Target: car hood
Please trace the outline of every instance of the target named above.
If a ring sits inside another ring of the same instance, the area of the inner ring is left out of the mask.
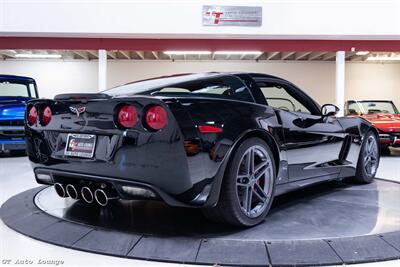
[[[400,132],[400,114],[365,114],[360,116],[362,117],[370,122],[377,128],[381,131],[384,132]]]
[[[26,106],[26,102],[32,98],[26,97],[8,97],[0,96],[0,120],[13,120],[24,119],[25,108]]]

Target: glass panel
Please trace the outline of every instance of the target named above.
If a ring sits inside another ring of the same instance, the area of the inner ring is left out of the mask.
[[[11,83],[7,81],[3,82],[0,82],[0,96],[16,96],[29,97],[28,88],[28,86],[24,84],[16,83]]]
[[[269,106],[283,110],[293,112],[300,112],[310,114],[312,113],[299,101],[294,97],[289,94],[285,88],[279,85],[272,84],[268,84],[262,83],[264,84],[258,84]]]
[[[390,102],[361,102],[363,108],[365,112],[369,114],[374,113],[384,113],[393,114],[397,113],[395,110],[394,105]]]
[[[30,94],[32,98],[37,98],[38,96],[36,94],[35,85],[32,83],[30,83],[29,86]]]
[[[232,76],[222,76],[218,77],[214,77],[206,78],[202,77],[199,79],[188,80],[177,83],[167,84],[161,84],[173,81],[177,79],[173,77],[169,78],[163,78],[158,81],[156,80],[152,80],[130,84],[112,89],[104,91],[104,93],[115,95],[125,94],[129,95],[138,94],[143,95],[166,96],[185,96],[189,95],[194,96],[212,97],[233,99],[250,102],[254,102],[253,98],[247,87],[242,82],[239,78]],[[147,83],[149,87],[148,89],[143,88],[143,83]],[[151,87],[158,83],[160,87]],[[195,75],[190,77],[195,78]]]
[[[390,101],[359,101],[355,102],[350,102],[348,106],[348,115],[367,114],[373,114],[377,113],[384,114],[398,114],[398,111],[394,104]]]

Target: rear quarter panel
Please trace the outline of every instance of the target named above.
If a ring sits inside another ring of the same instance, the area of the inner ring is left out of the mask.
[[[272,137],[278,150],[283,143],[282,136],[282,128],[272,108],[262,105],[238,101],[233,101],[221,99],[193,98],[183,98],[178,100],[190,116],[193,123],[191,128],[181,127],[187,146],[187,155],[189,168],[193,181],[200,183],[203,181],[214,182],[214,191],[219,191],[219,184],[228,165],[230,156],[239,143],[245,138],[253,133],[262,131]],[[222,128],[222,133],[200,133],[197,128],[200,125],[212,125]],[[181,120],[176,116],[178,124],[186,124],[185,120]],[[188,148],[194,147],[198,147],[197,151],[193,150],[188,152]]]

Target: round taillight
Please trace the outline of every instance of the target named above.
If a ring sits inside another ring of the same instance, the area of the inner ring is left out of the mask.
[[[117,121],[119,125],[125,128],[131,128],[136,125],[138,121],[138,117],[136,108],[134,106],[130,105],[124,105],[119,109],[117,117]]]
[[[38,115],[37,110],[35,106],[33,106],[29,109],[28,118],[28,124],[31,126],[36,125],[38,117]]]
[[[41,121],[41,125],[44,126],[48,125],[50,123],[52,116],[52,112],[50,108],[50,107],[47,106],[43,111]]]
[[[153,105],[155,106],[152,106],[147,110],[145,118],[146,118],[146,124],[150,129],[155,130],[159,130],[165,127],[167,123],[168,119],[168,115],[166,110],[161,106],[157,105]]]

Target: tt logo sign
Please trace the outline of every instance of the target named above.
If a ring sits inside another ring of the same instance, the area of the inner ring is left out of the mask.
[[[208,12],[204,13],[208,16],[210,16],[214,17],[214,21],[212,22],[216,25],[219,24],[220,18],[223,13],[224,12],[220,12],[215,11],[211,12]]]

